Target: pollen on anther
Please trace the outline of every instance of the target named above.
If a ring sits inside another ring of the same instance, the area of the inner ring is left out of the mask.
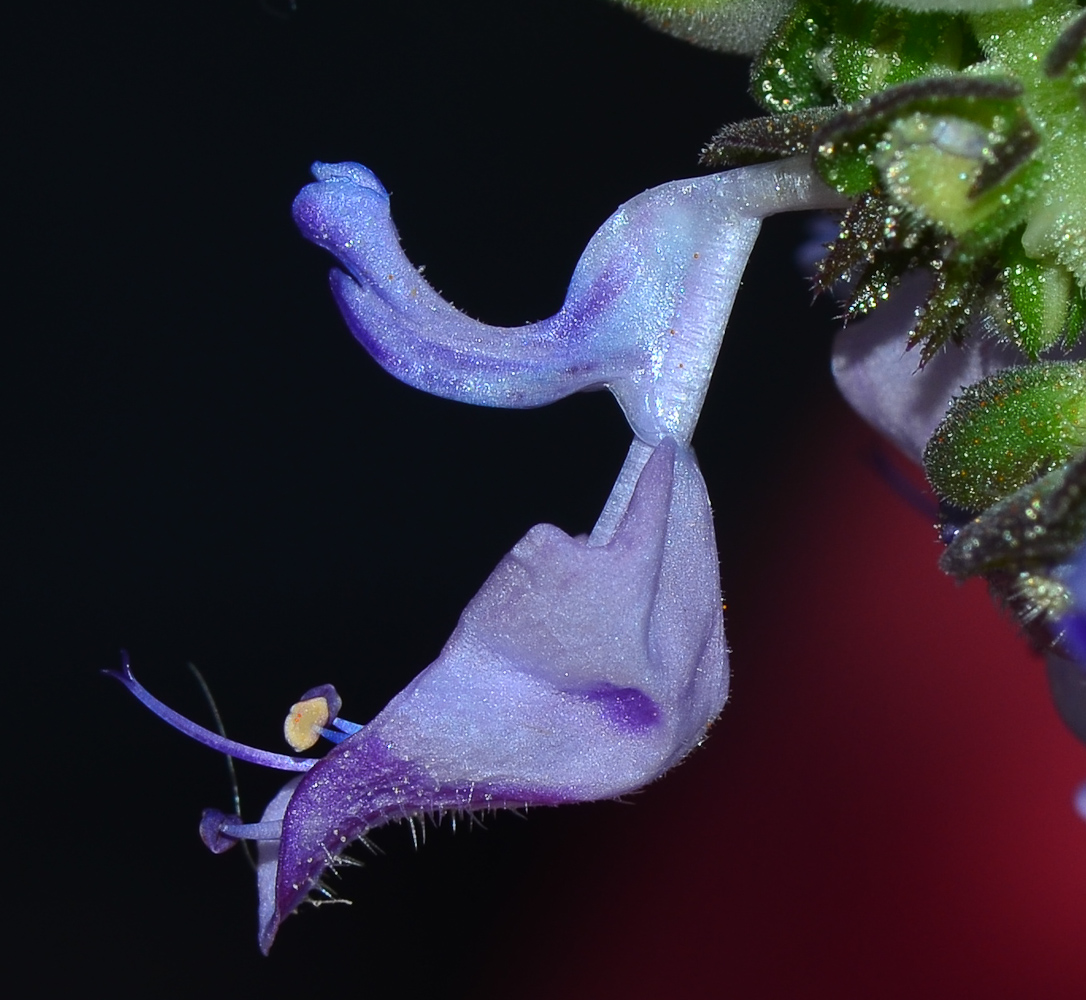
[[[321,729],[328,725],[330,713],[328,701],[322,695],[297,702],[292,706],[288,715],[284,721],[284,736],[289,745],[297,752],[308,749],[316,744],[320,736]]]

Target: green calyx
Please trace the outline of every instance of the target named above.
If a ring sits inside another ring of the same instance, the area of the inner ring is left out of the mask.
[[[1086,285],[1086,116],[1083,103],[1086,93],[1083,84],[1083,15],[1078,5],[1061,0],[1037,0],[1028,12],[994,12],[973,15],[971,20],[985,54],[985,63],[1014,75],[1024,86],[1022,105],[1043,141],[1037,157],[1043,168],[1038,186],[1031,199],[1021,243],[1028,257],[1068,268],[1080,286]]]
[[[817,106],[850,104],[893,86],[935,73],[952,72],[980,52],[970,40],[964,21],[956,14],[912,12],[890,9],[862,0],[798,0],[776,29],[752,65],[751,95],[770,112],[779,114]]]
[[[904,347],[914,348],[921,368],[946,346],[982,334],[1016,345],[1030,364],[998,373],[963,391],[928,444],[923,464],[945,511],[943,570],[961,579],[980,575],[1039,648],[1052,646],[1054,628],[1073,603],[1066,572],[1086,544],[1086,362],[1050,360],[1086,341],[1086,0],[780,0],[693,0],[690,5],[653,0],[618,0],[656,10],[657,25],[710,21],[710,6],[722,17],[778,11],[771,29],[747,34],[746,45],[757,39],[750,89],[766,116],[723,126],[702,152],[702,163],[719,168],[805,154],[824,181],[851,201],[813,276],[816,289],[843,294],[843,318],[858,319],[887,301],[903,274],[921,267],[932,276],[926,300],[917,307]]]
[[[928,478],[939,497],[966,511],[981,512],[1026,485],[1060,467],[1086,448],[1086,362],[1045,362],[999,372],[966,389],[953,403],[925,450],[924,463]]]
[[[985,578],[998,601],[1012,614],[1039,648],[1048,648],[1052,641],[1050,626],[1061,618],[1074,602],[1063,568],[1071,564],[1086,541],[1086,450],[1077,456],[1009,495],[955,531],[940,561],[941,570],[962,580],[977,576]]]
[[[1080,0],[1033,0],[1029,6],[988,3],[798,0],[766,41],[752,68],[752,93],[771,117],[724,130],[706,150],[705,161],[715,165],[743,162],[796,152],[804,144],[822,178],[844,195],[868,198],[867,212],[885,221],[881,239],[850,247],[857,225],[845,225],[815,280],[823,288],[847,280],[857,290],[846,304],[847,315],[859,315],[883,300],[905,269],[924,265],[937,273],[933,294],[910,333],[910,344],[922,343],[921,365],[949,339],[958,341],[979,326],[1016,344],[1030,359],[1076,343],[1086,322],[1086,18]]]
[[[1032,361],[1062,340],[1068,348],[1074,347],[1080,338],[1086,323],[1086,294],[1066,268],[1029,257],[1018,234],[1013,234],[1004,241],[1000,256],[1002,286],[1004,290],[1009,322],[1013,325],[1013,338]]]

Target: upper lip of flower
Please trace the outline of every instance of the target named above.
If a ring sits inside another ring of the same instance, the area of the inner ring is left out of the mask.
[[[799,159],[667,183],[642,193],[624,204],[592,237],[575,270],[565,302],[555,316],[516,328],[500,328],[476,321],[455,310],[426,283],[402,251],[390,217],[388,193],[373,174],[358,164],[314,164],[316,183],[306,186],[294,202],[294,217],[305,237],[334,253],[350,274],[332,271],[332,290],[352,332],[382,366],[404,382],[441,396],[485,405],[535,407],[582,389],[607,386],[617,398],[638,437],[652,445],[668,436],[688,445],[711,377],[723,330],[763,216],[797,208],[840,207],[845,201],[818,182]]]

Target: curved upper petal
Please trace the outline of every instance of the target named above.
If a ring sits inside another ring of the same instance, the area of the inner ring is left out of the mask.
[[[609,387],[618,400],[638,437],[654,446],[667,436],[687,445],[697,420],[741,275],[764,216],[780,211],[841,205],[840,197],[823,186],[804,163],[795,159],[665,184],[642,193],[621,206],[591,239],[577,265],[563,307],[552,317],[517,328],[497,327],[472,320],[449,305],[426,283],[402,251],[390,215],[388,194],[372,172],[355,163],[314,165],[316,182],[305,187],[294,202],[294,218],[305,236],[335,254],[347,271],[332,272],[332,289],[352,333],[387,371],[413,386],[443,397],[485,405],[523,407],[542,405],[584,388]]]

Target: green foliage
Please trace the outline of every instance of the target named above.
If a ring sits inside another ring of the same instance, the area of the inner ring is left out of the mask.
[[[1086,0],[797,0],[767,33],[751,69],[751,92],[769,116],[724,126],[703,152],[703,162],[720,167],[806,153],[825,182],[853,200],[813,277],[818,290],[845,289],[844,317],[859,318],[885,301],[904,272],[923,266],[933,277],[927,300],[917,309],[906,347],[915,347],[921,368],[940,350],[980,330],[1014,343],[1033,364],[1001,372],[962,392],[929,443],[923,461],[939,498],[971,516],[948,545],[941,567],[958,578],[979,575],[1038,643],[1051,643],[1049,624],[1064,614],[1072,601],[1061,570],[1086,543],[1086,362],[1040,360],[1082,342],[1086,326]]]
[[[774,27],[788,11],[793,0],[615,0],[621,5],[634,11],[659,30],[700,46],[721,51],[752,56],[760,50]]]
[[[860,316],[884,300],[905,270],[922,265],[935,272],[932,293],[909,334],[909,346],[921,344],[921,365],[946,343],[981,327],[1013,341],[1031,360],[1080,340],[1086,318],[1086,17],[1079,0],[1032,0],[1027,10],[1014,3],[874,2],[863,0],[800,0],[774,30],[752,68],[752,94],[772,116],[725,127],[705,151],[706,163],[740,163],[809,150],[813,164],[829,185],[855,200],[815,277],[821,289],[852,282],[845,315]]]
[[[1081,545],[1086,534],[1086,452],[1081,452],[1069,462],[1054,469],[994,504],[959,530],[939,561],[943,571],[962,579],[974,576],[989,576],[996,572],[1031,573],[1068,562]]]
[[[862,0],[799,0],[778,26],[752,64],[751,95],[770,112],[780,114],[818,106],[850,104],[892,86],[924,76],[948,73],[960,69],[964,58],[979,52],[958,15],[939,13],[915,13],[893,10]]]
[[[1008,102],[945,100],[933,100],[895,118],[885,130],[872,158],[879,172],[880,184],[892,200],[908,208],[917,218],[962,241],[961,251],[982,252],[999,244],[1010,230],[1022,222],[1028,209],[1028,198],[1037,181],[1040,165],[1029,161],[1033,133],[1019,109]]]
[[[1083,103],[1082,44],[1086,28],[1078,4],[1065,0],[1036,0],[1029,12],[997,12],[975,15],[970,19],[984,54],[984,63],[1016,77],[1023,86],[1022,105],[1041,141],[1036,157],[1041,181],[1031,193],[1021,244],[1029,257],[1065,267],[1072,274],[1080,287],[1086,285],[1086,116]]]
[[[964,26],[957,16],[939,13],[911,13],[889,9],[864,2],[836,5],[831,53],[834,96],[839,103],[852,103],[893,86],[937,73],[954,71],[961,65]]]
[[[958,530],[940,559],[940,569],[960,579],[982,575],[997,598],[1041,648],[1049,647],[1052,640],[1048,626],[1068,611],[1074,600],[1060,567],[1071,562],[1086,541],[1086,450],[996,503]]]
[[[982,511],[1037,478],[1061,466],[1086,447],[1086,362],[1064,361],[1009,369],[991,376],[966,390],[956,399],[926,448],[924,462],[930,483],[940,497],[967,511]]]
[[[1063,340],[1069,348],[1076,342],[1086,321],[1086,297],[1065,268],[1031,258],[1024,252],[1019,232],[1010,235],[1004,243],[1001,253],[1001,277],[1007,300],[1008,314],[1016,344],[1032,360]]]
[[[774,114],[786,114],[834,103],[832,84],[832,70],[826,58],[832,47],[833,14],[830,4],[821,0],[799,0],[790,13],[778,26],[754,61],[751,74],[751,95],[767,110]]]
[[[914,215],[917,225],[935,224],[957,238],[970,234],[988,241],[998,240],[1020,218],[1028,182],[1033,133],[1016,100],[1022,90],[1014,80],[955,74],[920,79],[894,86],[843,107],[818,130],[813,139],[814,164],[829,184],[851,197],[868,190],[880,191]]]

